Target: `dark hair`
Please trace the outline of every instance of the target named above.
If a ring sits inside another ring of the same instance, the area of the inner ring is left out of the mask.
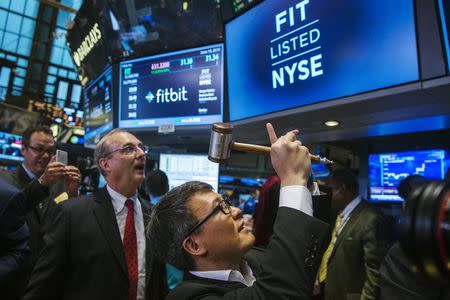
[[[347,191],[352,193],[355,195],[357,195],[359,191],[359,185],[358,181],[354,172],[349,169],[341,168],[343,169],[337,169],[332,171],[328,179],[328,183],[336,185],[342,187]]]
[[[160,196],[166,193],[169,189],[169,187],[168,178],[164,171],[158,170],[151,170],[146,176],[145,183],[145,187],[148,193],[149,193],[154,196]]]
[[[182,243],[189,231],[197,221],[187,203],[195,194],[200,193],[208,192],[213,190],[212,186],[206,183],[197,181],[191,181],[174,188],[161,197],[160,201],[154,208],[151,216],[151,220],[147,230],[147,236],[152,254],[156,256],[161,261],[170,263],[181,270],[193,270],[194,266],[192,259],[182,248]]]
[[[37,125],[39,126],[30,127],[25,130],[22,135],[22,144],[27,147],[30,146],[30,142],[32,134],[36,132],[41,132],[45,134],[49,135],[53,137],[53,132],[48,126],[44,125]]]

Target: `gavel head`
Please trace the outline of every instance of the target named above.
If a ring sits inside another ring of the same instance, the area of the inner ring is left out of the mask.
[[[232,125],[227,123],[215,123],[212,127],[210,141],[209,151],[208,155],[208,159],[214,162],[219,163],[225,162],[229,158],[232,144]]]

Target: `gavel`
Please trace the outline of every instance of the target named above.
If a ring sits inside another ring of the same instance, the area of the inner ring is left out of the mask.
[[[270,155],[271,149],[270,147],[258,145],[243,143],[234,142],[232,139],[232,133],[233,125],[226,123],[214,123],[212,127],[211,133],[209,150],[208,157],[209,160],[217,163],[221,163],[225,162],[229,159],[231,150],[235,150],[248,153],[253,153],[266,155]],[[316,163],[333,164],[334,162],[326,158],[315,155],[309,154],[312,163]]]

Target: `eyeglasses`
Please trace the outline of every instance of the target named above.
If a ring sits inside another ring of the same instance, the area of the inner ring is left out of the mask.
[[[26,146],[34,151],[39,155],[44,155],[42,154],[46,153],[50,156],[52,156],[54,155],[56,151],[56,147],[46,148],[36,147],[29,145],[30,146]]]
[[[112,154],[112,153],[119,152],[125,155],[129,155],[134,154],[138,151],[138,149],[142,150],[146,155],[149,151],[149,147],[141,144],[137,146],[135,145],[127,145],[121,148],[113,150],[104,154],[102,157],[106,157]]]
[[[193,227],[188,233],[185,237],[186,238],[192,234],[204,223],[212,216],[218,212],[221,211],[223,214],[228,215],[231,213],[231,200],[227,197],[225,197],[225,199],[219,202],[215,208],[210,211],[207,215],[198,222]]]

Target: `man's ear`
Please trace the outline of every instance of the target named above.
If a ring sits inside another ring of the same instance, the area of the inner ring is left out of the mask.
[[[207,251],[200,239],[197,238],[192,236],[190,236],[183,240],[182,246],[187,253],[194,256],[201,256],[207,253]]]
[[[104,173],[108,173],[107,171],[109,168],[109,164],[108,159],[104,158],[100,158],[98,162],[98,164],[101,169]]]

